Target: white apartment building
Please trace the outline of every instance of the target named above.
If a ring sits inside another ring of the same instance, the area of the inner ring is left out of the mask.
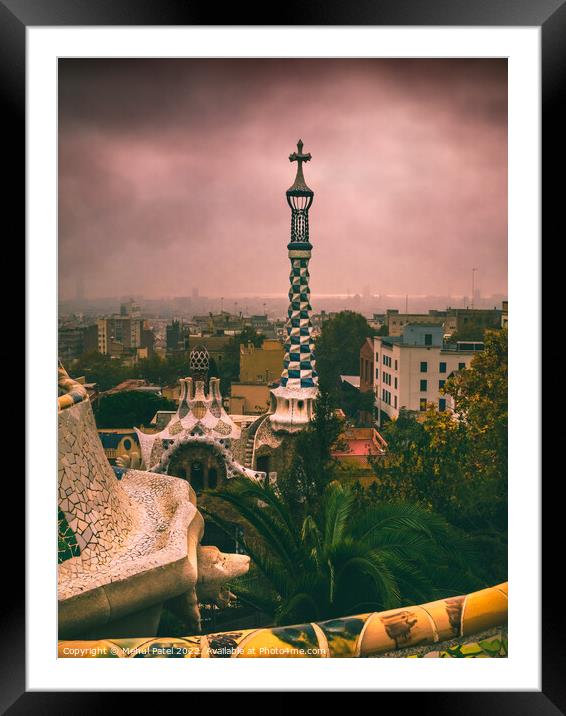
[[[447,397],[440,394],[440,390],[451,373],[468,367],[475,352],[483,349],[483,343],[461,342],[457,344],[445,344],[443,340],[443,326],[430,324],[411,324],[404,326],[401,336],[380,336],[366,339],[372,346],[372,369],[371,373],[372,387],[375,394],[376,415],[378,426],[382,425],[384,412],[389,418],[397,418],[401,409],[418,412],[425,412],[429,403],[435,403],[441,411],[447,408]],[[364,346],[362,355],[369,355],[368,346]]]

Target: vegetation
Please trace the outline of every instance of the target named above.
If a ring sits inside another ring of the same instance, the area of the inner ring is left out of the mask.
[[[82,355],[73,367],[73,375],[85,375],[86,381],[96,383],[99,391],[104,392],[129,379],[142,379],[159,386],[175,384],[179,377],[188,374],[187,354],[175,354],[164,359],[154,355],[150,358],[140,360],[133,366],[124,365],[121,360],[95,352]]]
[[[388,443],[388,452],[385,458],[376,461],[374,467],[378,483],[373,499],[380,502],[404,499],[426,507],[442,515],[453,525],[472,535],[484,553],[483,576],[488,581],[505,579],[507,571],[507,330],[485,332],[485,350],[475,355],[468,370],[461,371],[446,382],[444,392],[453,396],[457,418],[431,405],[420,421],[404,412],[381,430]]]
[[[471,319],[465,327],[463,327],[457,332],[453,334],[450,339],[450,342],[466,341],[483,341],[486,331],[490,331],[481,322]]]
[[[165,358],[155,355],[147,359],[140,360],[130,372],[132,377],[143,379],[152,385],[165,386],[175,385],[180,378],[188,375],[189,368],[188,363],[188,355],[185,351],[173,353]]]
[[[127,428],[138,426],[147,425],[158,410],[176,410],[176,403],[151,392],[133,391],[125,391],[103,396],[100,400],[95,415],[97,428]]]
[[[321,389],[328,393],[337,401],[339,397],[340,383],[339,375],[359,375],[360,349],[366,338],[374,335],[374,331],[362,315],[351,311],[343,311],[322,324],[321,333],[316,342],[317,371],[319,375],[319,384]]]
[[[335,481],[325,486],[315,511],[298,512],[282,490],[238,477],[217,493],[217,497],[236,508],[252,529],[246,532],[245,544],[254,564],[251,574],[237,581],[232,588],[241,600],[270,615],[276,624],[298,623],[391,608],[463,592],[475,583],[469,568],[474,559],[469,543],[441,517],[418,505],[395,503],[369,505],[357,510],[354,490]]]
[[[105,391],[117,385],[121,382],[132,377],[131,372],[131,368],[122,365],[121,361],[113,359],[109,356],[94,351],[83,355],[78,360],[73,367],[72,374],[76,376],[84,375],[87,383],[96,383],[99,391]]]
[[[301,519],[310,514],[315,514],[319,508],[320,500],[327,486],[337,475],[337,463],[330,453],[341,432],[341,422],[336,416],[335,407],[329,394],[321,391],[314,404],[314,416],[309,426],[295,437],[295,449],[290,469],[280,475],[278,483],[281,491],[285,494],[288,504]]]
[[[373,423],[372,417],[374,412],[374,405],[375,397],[373,391],[362,392],[347,383],[343,383],[338,400],[340,406],[344,411],[347,416],[354,424],[359,425],[367,424],[370,425]],[[369,422],[367,417],[365,416],[369,416]]]

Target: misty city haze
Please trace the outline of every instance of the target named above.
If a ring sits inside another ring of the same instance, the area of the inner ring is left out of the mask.
[[[395,295],[399,301],[374,308],[404,307],[404,294],[467,297],[471,292],[471,267],[477,268],[476,286],[484,297],[507,294],[507,69],[505,60],[65,60],[59,63],[59,288],[61,300],[133,295],[153,299],[178,296],[236,297],[271,296],[285,303],[289,269],[287,256],[290,216],[284,192],[292,184],[297,166],[287,161],[300,136],[313,158],[305,167],[305,178],[316,194],[310,215],[313,252],[310,270],[313,309],[320,310],[323,297],[360,294],[370,304],[369,295]],[[225,309],[238,309],[231,299]]]

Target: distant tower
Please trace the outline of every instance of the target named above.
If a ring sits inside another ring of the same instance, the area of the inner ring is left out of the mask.
[[[291,264],[288,317],[286,324],[286,334],[284,364],[279,386],[272,391],[272,412],[270,419],[274,430],[293,432],[300,430],[311,420],[313,412],[313,402],[318,392],[317,385],[318,381],[315,365],[312,331],[309,278],[308,266],[311,255],[312,246],[309,240],[309,222],[308,213],[313,201],[314,193],[305,183],[302,164],[311,160],[311,153],[303,154],[303,142],[299,140],[297,150],[289,158],[291,162],[297,161],[297,171],[294,183],[286,192],[287,201],[291,209],[291,240],[287,247]]]

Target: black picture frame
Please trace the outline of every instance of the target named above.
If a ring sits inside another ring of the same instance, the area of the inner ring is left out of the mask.
[[[270,17],[268,4],[253,3],[222,6],[222,23],[217,23],[219,9],[209,4],[178,0],[0,0],[0,94],[4,135],[4,178],[9,180],[4,187],[4,224],[9,245],[15,246],[25,234],[25,172],[26,28],[31,26],[196,25],[337,25],[459,26],[540,26],[542,42],[542,150],[544,198],[543,205],[543,229],[557,232],[554,214],[562,199],[564,182],[555,180],[562,175],[560,146],[566,117],[558,102],[563,89],[566,63],[566,0],[427,0],[360,0],[298,3],[290,0],[284,6],[276,5],[278,17]],[[566,700],[564,647],[559,638],[562,614],[556,607],[557,589],[555,564],[544,558],[542,633],[542,690],[538,692],[405,692],[401,708],[415,708],[420,713],[468,715],[482,713],[544,715],[566,714]],[[108,706],[109,695],[102,692],[28,692],[25,686],[25,602],[23,568],[20,560],[20,579],[12,572],[10,589],[3,589],[8,601],[1,613],[4,649],[0,652],[0,712],[12,714],[87,714]],[[13,492],[4,518],[15,523],[4,527],[9,534],[22,533],[20,515],[24,504],[23,479],[11,477]],[[549,502],[562,502],[557,492],[565,490],[560,484],[552,485],[552,496],[546,496],[543,535],[545,545],[559,544],[560,520],[548,519]],[[379,693],[379,708],[399,708],[399,693]],[[113,710],[132,707],[130,694],[112,693]],[[146,709],[153,694],[144,694],[144,705]]]

